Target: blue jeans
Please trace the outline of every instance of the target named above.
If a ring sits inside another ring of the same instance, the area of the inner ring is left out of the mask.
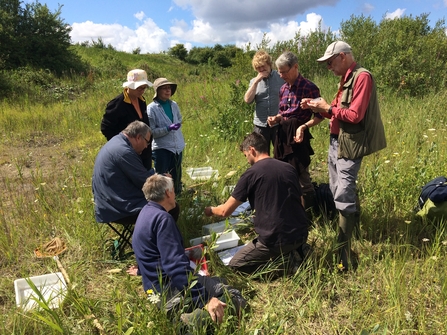
[[[152,152],[152,157],[154,161],[154,166],[157,173],[161,174],[168,173],[171,175],[174,182],[174,190],[176,194],[180,194],[182,186],[181,182],[182,170],[181,166],[182,160],[182,152],[176,154],[168,150],[164,149],[157,149]]]

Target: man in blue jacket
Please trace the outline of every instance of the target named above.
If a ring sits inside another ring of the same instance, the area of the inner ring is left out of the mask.
[[[97,222],[114,222],[124,224],[134,224],[139,212],[147,202],[142,191],[142,187],[147,178],[155,173],[153,169],[147,170],[139,156],[143,150],[150,144],[151,131],[148,125],[140,121],[134,121],[127,126],[122,132],[115,136],[102,147],[97,156],[95,161],[92,182],[92,189],[94,197],[95,209],[95,217]]]
[[[132,239],[132,243],[145,291],[148,295],[150,301],[167,310],[173,316],[175,311],[184,310],[193,313],[194,317],[203,318],[205,313],[210,315],[212,320],[219,323],[223,322],[224,310],[228,305],[224,302],[226,291],[233,301],[237,311],[245,305],[245,301],[237,290],[226,285],[224,280],[213,277],[197,276],[197,281],[193,286],[194,272],[190,265],[190,261],[185,251],[181,234],[172,216],[167,213],[176,206],[173,179],[159,174],[156,174],[147,179],[143,187],[144,194],[148,202],[141,211],[136,223]],[[190,314],[182,314],[182,321],[188,323]]]

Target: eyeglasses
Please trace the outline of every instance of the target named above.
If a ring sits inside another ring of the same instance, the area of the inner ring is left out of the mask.
[[[150,139],[148,140],[143,136],[141,136],[146,142],[148,146],[150,143]]]
[[[281,75],[284,75],[288,73],[293,67],[291,67],[286,71],[279,71],[277,72]]]
[[[336,56],[326,62],[327,66],[331,66],[332,62],[341,54],[337,54]]]

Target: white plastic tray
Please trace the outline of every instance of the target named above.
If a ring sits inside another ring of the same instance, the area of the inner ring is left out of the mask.
[[[230,248],[237,246],[240,239],[236,232],[233,230],[229,231],[231,232],[217,234],[218,236],[214,250],[218,251]],[[211,239],[211,235],[207,235],[205,236],[204,236],[192,239],[190,241],[191,246],[194,246],[199,244],[205,242],[209,241]]]
[[[224,232],[226,227],[227,227],[227,221],[228,219],[228,226],[233,228],[239,223],[242,221],[240,218],[235,217],[231,217],[225,220],[221,221],[211,224],[205,225],[202,227],[204,235],[205,234],[209,234],[214,233],[212,232],[219,233]]]
[[[41,300],[28,283],[26,279],[32,281],[50,307],[51,308],[57,308],[62,302],[65,296],[67,289],[66,283],[61,272],[54,273],[37,276],[26,278],[21,278],[14,281],[14,285],[16,297],[16,303],[18,307],[22,307],[23,310],[28,310],[36,308],[38,304],[36,300]]]
[[[212,178],[217,179],[218,177],[218,170],[215,170],[211,167],[201,167],[199,168],[190,168],[186,169],[186,171],[189,176],[192,180],[208,180]]]

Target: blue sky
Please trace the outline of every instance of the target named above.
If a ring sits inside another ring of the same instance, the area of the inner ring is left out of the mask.
[[[438,20],[446,18],[447,10],[447,0],[405,0],[371,1],[367,2],[352,0],[225,0],[133,0],[129,1],[107,0],[40,0],[39,3],[45,4],[54,12],[61,3],[61,18],[72,27],[71,38],[74,43],[79,42],[96,40],[100,37],[106,45],[110,44],[118,50],[130,52],[140,47],[142,53],[155,53],[166,51],[177,43],[183,43],[188,50],[193,46],[212,46],[216,44],[234,44],[241,48],[250,43],[253,47],[261,42],[264,32],[272,43],[293,38],[298,29],[303,35],[316,28],[321,19],[323,29],[329,28],[333,31],[338,31],[341,21],[349,19],[351,15],[361,15],[370,16],[378,23],[385,17],[391,19],[403,16],[418,16],[426,12],[432,25]]]

